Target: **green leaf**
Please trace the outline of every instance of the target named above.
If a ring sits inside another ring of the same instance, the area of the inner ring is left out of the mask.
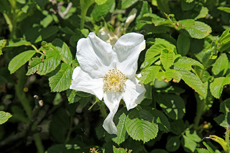
[[[162,50],[160,57],[161,62],[165,70],[169,69],[173,64],[174,62],[174,54],[175,56],[174,52],[166,50],[165,48],[164,50]]]
[[[230,13],[230,7],[218,7],[217,9],[221,10],[227,13]]]
[[[44,28],[39,32],[39,36],[36,38],[35,43],[37,43],[50,37],[57,34],[59,30],[60,29],[56,26],[50,26],[46,28]]]
[[[66,63],[71,64],[72,60],[73,59],[72,54],[69,48],[66,44],[67,43],[65,43],[61,40],[57,38],[56,38],[53,43],[53,44],[60,53],[63,61]]]
[[[188,70],[192,70],[192,66],[197,66],[201,68],[202,69],[204,69],[203,65],[199,62],[198,61],[188,57],[180,57],[174,64],[174,66],[184,68],[182,69]]]
[[[37,52],[33,50],[28,50],[30,51],[26,51],[21,53],[13,58],[10,62],[8,68],[11,74],[13,73],[17,70],[28,61],[29,61],[32,56]]]
[[[207,90],[204,86],[203,82],[193,73],[189,71],[182,68],[175,67],[176,70],[182,74],[182,80],[184,80],[184,82],[199,94],[203,97],[205,98],[207,94]]]
[[[211,147],[204,141],[203,142],[204,146],[206,146],[207,150],[208,148],[209,153],[215,153]]]
[[[119,145],[123,142],[125,141],[125,137],[126,133],[125,125],[126,115],[123,113],[124,114],[120,115],[119,120],[117,127],[117,137],[113,138],[112,140]]]
[[[115,0],[107,0],[104,4],[100,5],[95,4],[97,5],[95,5],[93,11],[92,9],[91,17],[92,17],[94,21],[99,21],[97,20],[101,19],[101,17],[107,14],[108,13],[109,13],[110,9],[110,7],[111,9],[115,2]]]
[[[153,123],[152,120],[153,117],[151,113],[150,113],[145,110],[131,110],[126,118],[125,125],[125,126],[128,133],[134,140],[142,140],[144,143],[149,141],[149,140],[153,139],[157,136],[158,130],[158,128],[157,124]]]
[[[178,120],[172,121],[170,122],[171,132],[177,135],[181,135],[182,133],[183,131],[184,133],[186,126],[185,128],[186,125],[182,119],[180,119]]]
[[[224,31],[219,39],[219,46],[218,50],[221,52],[225,51],[226,49],[230,48],[230,32],[229,34],[230,28],[228,29],[227,29]]]
[[[217,59],[213,65],[212,71],[214,75],[217,75],[221,73],[221,76],[223,76],[226,72],[228,68],[229,61],[227,55],[224,53],[220,55]]]
[[[54,92],[60,92],[65,90],[69,88],[71,84],[72,74],[72,70],[71,66],[65,63],[62,63],[61,68],[56,75],[53,76],[49,78],[49,84],[51,88],[51,91]]]
[[[168,69],[165,73],[165,79],[167,79],[167,81],[171,81],[173,78],[173,82],[180,82],[182,76],[181,73],[180,73],[177,71],[173,69]]]
[[[197,131],[191,130],[186,130],[186,132],[185,133],[188,138],[196,142],[200,142],[202,139],[198,136]]]
[[[210,85],[210,89],[211,93],[215,98],[219,99],[222,93],[223,89],[224,86],[228,84],[230,84],[230,77],[218,77],[220,78],[215,78],[214,80]]]
[[[156,109],[152,109],[154,110],[150,113],[152,113],[154,117],[154,122],[158,124],[160,130],[165,132],[169,132],[170,128],[170,124],[167,117],[160,111]]]
[[[198,148],[195,150],[199,153],[211,153],[206,149],[202,148]]]
[[[69,89],[69,90],[66,91],[67,97],[69,104],[71,104],[77,102],[82,98],[78,96],[77,95],[77,91]]]
[[[184,145],[183,146],[186,152],[188,151],[193,152],[195,151],[197,145],[196,142],[195,142],[187,137],[188,136],[183,135],[183,140],[182,138]]]
[[[186,19],[178,21],[179,23],[179,27],[183,29],[189,28],[190,27],[194,25],[195,25],[195,21],[192,19]]]
[[[204,23],[199,21],[195,21],[195,24],[189,27],[185,28],[185,29],[189,34],[192,38],[201,39],[202,39],[209,35],[212,31],[211,27],[208,25]]]
[[[2,39],[1,41],[0,39],[0,55],[2,55],[2,50],[5,46],[7,41],[6,39]]]
[[[188,52],[190,47],[190,42],[189,37],[185,36],[187,35],[181,34],[178,36],[177,43],[177,45],[178,53],[182,55],[183,56],[187,55]]]
[[[10,114],[10,113],[2,111],[0,111],[0,125],[6,122],[7,122],[7,120],[11,117],[13,116]]]
[[[95,0],[95,2],[99,5],[101,5],[105,3],[106,2],[108,1],[106,0]]]
[[[157,6],[162,13],[170,14],[168,13],[170,13],[169,2],[168,0],[157,0]]]
[[[191,10],[195,5],[195,1],[191,2],[188,2],[184,0],[182,0],[181,3],[182,10],[185,11]]]
[[[28,71],[26,75],[30,75],[36,72],[36,73],[40,75],[44,75],[52,71],[57,68],[58,64],[59,65],[61,61],[61,56],[59,52],[55,50],[48,50],[44,53],[46,53],[46,58],[44,59],[43,55],[42,58],[37,58],[39,57],[32,58],[32,59],[29,63]]]
[[[131,6],[137,2],[139,0],[122,0],[121,5],[121,9],[125,9]]]
[[[185,106],[184,101],[180,96],[172,94],[155,94],[155,96],[156,100],[167,116],[172,119],[176,120],[180,119],[184,116],[185,110]]]
[[[142,76],[138,79],[140,79],[140,83],[142,84],[146,84],[152,82],[150,83],[154,83],[155,78],[157,74],[161,68],[160,66],[151,66],[145,69],[141,72]]]
[[[207,8],[203,6],[202,7],[198,16],[195,16],[197,17],[193,20],[201,19],[199,18],[204,18],[208,15],[209,11],[208,8]]]
[[[172,136],[168,138],[166,145],[166,149],[170,152],[175,152],[177,149],[178,151],[178,149],[180,146],[180,138],[177,136]]]
[[[114,145],[113,148],[113,153],[127,153],[125,149],[123,148],[116,148]]]

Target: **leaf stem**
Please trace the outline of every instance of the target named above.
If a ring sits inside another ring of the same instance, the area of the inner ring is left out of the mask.
[[[36,51],[38,53],[42,55],[44,54],[39,50],[32,44],[31,43],[31,47],[33,47]]]

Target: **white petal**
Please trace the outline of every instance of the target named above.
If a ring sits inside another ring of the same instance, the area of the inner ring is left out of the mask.
[[[105,42],[99,38],[92,32],[90,32],[87,38],[83,38],[78,41],[77,48],[77,59],[82,69],[83,70],[91,75],[91,77],[95,78],[102,77],[106,74],[111,67],[111,63],[113,63],[113,58],[112,53],[113,55],[112,47],[111,45]]]
[[[107,107],[109,108],[110,112],[106,119],[104,121],[103,126],[106,131],[110,134],[115,134],[117,133],[117,129],[113,121],[114,116],[118,109],[119,105],[122,95],[122,93],[118,92],[112,92],[108,91],[104,93],[104,101]]]
[[[73,73],[72,78],[73,79],[71,84],[70,89],[73,89],[77,91],[81,91],[93,94],[94,95],[99,99],[102,100],[103,94],[103,78],[92,78],[89,74],[85,72],[84,72],[79,66],[75,68]]]
[[[137,106],[137,104],[138,104],[143,100],[145,92],[145,89],[143,85],[138,84],[139,81],[134,77],[132,79],[128,79],[125,83],[125,90],[123,94],[123,100],[124,100],[126,104],[127,110],[131,109]]]
[[[137,62],[140,52],[145,49],[145,42],[144,37],[142,34],[134,33],[129,33],[120,37],[114,46],[114,50],[117,54],[118,61],[116,67],[121,71],[128,77],[133,77],[131,76],[135,75],[137,68]]]

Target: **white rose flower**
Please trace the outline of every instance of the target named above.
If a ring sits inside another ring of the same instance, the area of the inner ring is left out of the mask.
[[[122,36],[118,39],[116,43],[112,46],[99,38],[92,32],[90,32],[87,38],[83,38],[78,41],[77,48],[77,52],[76,56],[80,66],[76,67],[73,73],[72,78],[73,79],[70,88],[79,91],[90,93],[96,96],[99,100],[103,99],[110,112],[106,119],[104,121],[103,126],[106,131],[111,134],[117,134],[117,129],[113,121],[114,116],[118,109],[121,99],[123,99],[125,103],[128,111],[129,110],[137,106],[141,102],[144,97],[145,89],[143,85],[140,85],[138,80],[136,77],[137,65],[137,61],[140,53],[145,47],[145,42],[143,34],[133,33],[129,33]]]

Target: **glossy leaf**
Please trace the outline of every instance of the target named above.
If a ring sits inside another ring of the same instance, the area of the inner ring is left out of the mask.
[[[121,3],[121,9],[125,9],[131,6],[137,2],[139,0],[122,0]]]
[[[145,69],[141,72],[142,76],[138,79],[140,79],[140,83],[142,84],[146,84],[152,82],[150,83],[154,83],[155,78],[157,74],[161,68],[160,66],[151,66]]]
[[[158,130],[158,125],[152,122],[152,117],[151,113],[148,112],[144,110],[138,110],[140,111],[134,110],[132,110],[128,115],[125,122],[125,126],[128,133],[134,140],[142,140],[144,143],[149,141],[149,140],[153,139],[157,136]]]
[[[117,137],[113,138],[112,140],[119,145],[123,142],[125,141],[126,130],[125,125],[126,115],[124,113],[119,117],[119,121],[117,127],[117,131],[118,129],[117,133]]]
[[[32,59],[29,63],[28,71],[26,75],[30,75],[34,73],[36,73],[40,75],[44,75],[52,71],[57,68],[57,67],[60,63],[61,61],[61,57],[60,53],[55,50],[47,50],[46,52],[46,56],[45,60],[44,58],[37,58],[39,57],[32,58]]]
[[[163,110],[168,117],[175,120],[181,119],[184,115],[185,111],[185,105],[183,100],[180,96],[172,94],[158,94],[156,95],[155,96],[156,100]]]
[[[218,77],[220,78],[215,78],[214,80],[210,85],[210,89],[211,93],[215,98],[219,99],[222,93],[223,89],[224,86],[228,84],[230,84],[230,78],[228,77],[224,78],[226,77]]]
[[[51,91],[54,92],[60,92],[65,90],[69,88],[71,84],[72,74],[72,69],[70,65],[63,63],[62,62],[61,68],[58,72],[58,73],[53,76],[49,78],[49,84],[51,88]]]
[[[7,120],[11,117],[13,116],[10,114],[10,113],[2,111],[0,111],[0,125],[6,122],[7,122]]]
[[[182,80],[189,86],[203,97],[206,97],[207,93],[207,89],[204,86],[203,82],[193,73],[189,71],[182,68],[176,68],[176,70],[180,72],[182,75]]]
[[[175,55],[173,51],[169,51],[165,49],[163,50],[162,51],[160,57],[161,62],[165,70],[169,69],[173,64],[174,62],[174,55]]]
[[[220,74],[220,72],[223,76],[225,74],[228,68],[229,62],[227,55],[224,53],[220,55],[217,59],[213,65],[212,70],[213,74],[216,75]]]
[[[190,47],[190,42],[189,38],[185,35],[184,34],[180,34],[178,37],[177,41],[177,45],[178,53],[182,55],[183,56],[187,55],[188,52]]]
[[[10,62],[8,68],[11,74],[15,72],[17,70],[28,61],[32,58],[31,57],[37,52],[34,50],[28,50],[30,51],[26,51],[21,53],[13,58]]]

